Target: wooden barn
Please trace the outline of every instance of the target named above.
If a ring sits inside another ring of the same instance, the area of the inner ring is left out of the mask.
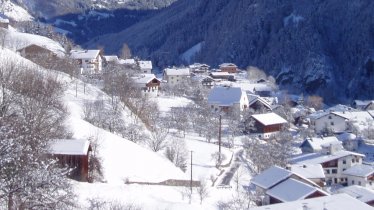
[[[79,181],[88,181],[89,177],[89,157],[92,150],[89,140],[77,139],[63,139],[61,140],[56,140],[51,144],[50,149],[50,153],[53,157],[57,159],[59,163],[63,166],[67,166],[73,169],[70,174],[70,177]]]
[[[255,121],[254,125],[256,132],[255,132],[258,137],[264,139],[268,139],[274,137],[274,136],[277,132],[281,131],[283,127],[287,125],[288,122],[284,119],[278,115],[274,113],[267,113],[265,114],[256,114],[252,115],[252,117]]]
[[[57,56],[56,53],[55,53],[48,49],[44,46],[35,45],[34,43],[23,48],[16,50],[24,57],[29,58],[33,57],[38,56],[41,58],[51,57],[55,57]]]

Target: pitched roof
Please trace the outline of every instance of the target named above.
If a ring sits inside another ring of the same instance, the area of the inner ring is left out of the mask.
[[[336,191],[340,193],[345,193],[351,196],[356,199],[366,203],[367,202],[374,201],[374,191],[364,187],[357,185],[354,185],[346,187],[340,189]]]
[[[101,50],[72,50],[71,53],[71,58],[76,59],[94,59],[99,55],[100,51]]]
[[[274,113],[266,113],[264,114],[256,114],[252,115],[253,118],[260,123],[266,126],[271,125],[279,124],[283,124],[287,123],[287,121],[278,115]]]
[[[183,76],[189,76],[190,74],[190,70],[187,68],[182,68],[178,69],[172,68],[168,68],[164,69],[165,74],[169,76],[178,76],[176,75]]]
[[[249,102],[249,106],[250,106],[258,101],[264,105],[266,107],[271,110],[272,108],[272,106],[270,102],[264,98],[260,96],[251,94],[248,94],[248,97],[250,97]]]
[[[118,56],[114,55],[107,55],[109,56],[104,56],[105,60],[108,62],[119,62],[119,60]]]
[[[50,145],[50,149],[49,152],[55,155],[59,154],[64,155],[86,155],[89,149],[90,143],[88,140],[80,139],[61,139],[53,141]]]
[[[139,67],[142,69],[152,69],[152,61],[139,61]]]
[[[332,137],[323,137],[319,138],[315,137],[305,139],[303,143],[302,143],[300,147],[302,147],[306,142],[311,146],[313,150],[321,150],[322,148],[322,146],[331,144],[340,143],[338,139],[334,136],[330,136]]]
[[[140,74],[132,77],[131,78],[136,84],[143,85],[148,83],[154,79],[157,79],[154,74]]]
[[[319,164],[327,162],[333,160],[352,155],[357,156],[364,157],[364,155],[359,153],[352,152],[343,150],[341,150],[329,155],[325,155],[317,153],[312,153],[299,155],[292,158],[292,162],[302,164]]]
[[[291,176],[293,173],[287,170],[277,166],[272,166],[256,176],[252,178],[251,182],[256,185],[264,189],[268,189]]]
[[[241,89],[242,88],[234,87],[229,87],[215,86],[210,92],[208,96],[208,103],[211,104],[216,104],[220,106],[231,106],[236,103],[240,103],[241,98],[243,93]]]
[[[312,210],[320,210],[324,209],[331,210],[356,209],[365,210],[371,210],[374,208],[346,194],[342,193],[343,194],[337,194],[329,196],[325,196],[303,200],[299,200],[290,202],[268,205],[258,207],[250,208],[253,210],[302,210],[305,205],[305,209]]]
[[[220,68],[225,67],[237,67],[235,64],[231,63],[223,63],[219,65]]]
[[[366,177],[371,175],[374,174],[374,167],[370,165],[359,164],[361,165],[356,165],[349,168],[342,172],[343,174],[348,175],[360,177]]]
[[[322,193],[323,194],[327,195],[327,193],[325,193],[317,188],[304,183],[295,179],[291,178],[290,178],[275,186],[265,193],[283,202],[288,202],[297,200],[304,199],[308,196],[318,191]]]
[[[300,175],[303,177],[310,179],[314,179],[325,178],[325,175],[321,164],[294,164],[290,166],[290,171],[291,171],[296,174]]]

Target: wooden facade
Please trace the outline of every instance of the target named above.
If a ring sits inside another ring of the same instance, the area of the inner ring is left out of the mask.
[[[220,68],[221,72],[236,73],[237,73],[237,66],[234,64],[224,64],[220,65]]]
[[[256,120],[255,125],[256,132],[261,133],[269,133],[274,132],[281,131],[281,130],[284,125],[285,124],[278,124],[268,125],[264,125],[260,123],[257,121]]]
[[[56,57],[56,54],[49,50],[40,46],[33,44],[32,44],[28,46],[18,50],[20,52],[21,56],[28,58],[34,57],[36,56],[40,56],[41,58],[50,57]]]
[[[91,150],[89,150],[86,155],[52,155],[52,157],[57,158],[59,164],[64,167],[65,166],[70,167],[68,168],[74,169],[69,173],[70,178],[74,179],[78,181],[88,181],[89,179],[89,155]]]

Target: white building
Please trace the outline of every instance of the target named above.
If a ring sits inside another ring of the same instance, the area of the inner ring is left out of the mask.
[[[140,60],[139,62],[138,60],[138,65],[140,69],[140,72],[146,74],[151,74],[153,66],[152,65],[152,61],[144,61]]]
[[[347,131],[351,131],[354,125],[355,129],[362,130],[370,126],[370,123],[374,123],[373,117],[371,116],[369,112],[365,111],[332,111],[330,112],[321,112],[315,113],[310,116],[311,124],[314,128],[317,133],[323,133],[326,129],[330,130],[335,133],[341,133]]]
[[[139,87],[145,95],[151,96],[153,97],[158,96],[158,92],[160,87],[160,80],[157,79],[154,74],[142,74],[131,77],[132,81],[133,80],[137,87]]]
[[[189,68],[179,68],[181,69],[173,68],[165,68],[163,74],[163,79],[166,80],[169,85],[175,85],[179,84],[184,81],[188,80],[190,77],[190,72]]]
[[[374,208],[367,204],[356,199],[346,194],[342,193],[333,195],[314,198],[303,200],[298,200],[290,202],[282,203],[251,208],[251,210],[371,210]]]
[[[215,86],[210,92],[208,96],[208,103],[214,111],[232,112],[239,113],[240,111],[244,111],[248,106],[248,99],[246,93],[243,91],[238,87],[231,87]]]
[[[103,59],[101,55],[100,50],[73,50],[69,53],[71,53],[70,57],[73,59],[78,60],[78,61],[81,66],[81,74],[97,74],[102,72],[102,61]]]
[[[321,152],[324,145],[336,144],[339,143],[340,145],[340,141],[334,136],[330,136],[332,137],[313,137],[305,139],[301,145],[300,146],[301,149],[303,153],[310,153]]]
[[[362,165],[356,165],[342,172],[348,178],[347,183],[349,185],[357,185],[365,187],[372,189],[374,189],[374,167],[370,165],[366,165],[360,164]]]
[[[348,182],[347,175],[343,174],[343,170],[344,171],[356,165],[361,165],[364,155],[357,153],[352,152],[343,150],[335,151],[331,148],[330,154],[325,155],[318,153],[309,153],[297,156],[293,158],[292,162],[299,164],[321,164],[324,170],[327,185],[334,184],[345,184]]]

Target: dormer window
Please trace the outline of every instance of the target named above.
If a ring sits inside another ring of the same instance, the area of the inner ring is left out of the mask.
[[[330,115],[329,114],[328,119],[332,119],[332,116]]]

